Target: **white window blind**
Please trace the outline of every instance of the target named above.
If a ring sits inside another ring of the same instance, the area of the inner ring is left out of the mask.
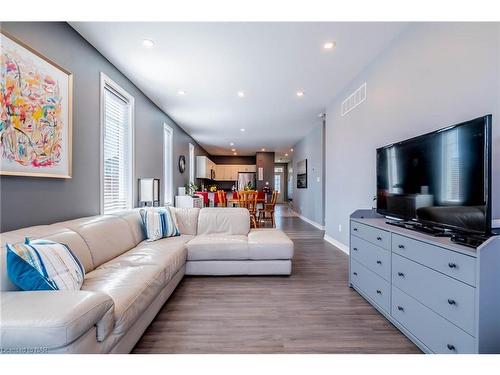
[[[128,98],[113,87],[108,82],[104,82],[102,93],[103,113],[103,165],[102,188],[102,209],[103,213],[108,213],[120,210],[132,208],[132,113],[133,99]]]

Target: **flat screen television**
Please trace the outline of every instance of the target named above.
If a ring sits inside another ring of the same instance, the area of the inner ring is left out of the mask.
[[[492,115],[479,118],[386,146],[377,149],[377,212],[383,215],[409,221],[414,221],[427,226],[454,230],[458,232],[487,235],[491,233],[491,147]]]

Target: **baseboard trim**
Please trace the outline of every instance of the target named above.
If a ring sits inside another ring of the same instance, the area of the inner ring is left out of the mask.
[[[323,226],[316,222],[312,220],[311,220],[304,216],[293,210],[292,210],[295,215],[304,221],[308,223],[321,230],[325,230],[325,226]]]
[[[336,240],[330,236],[326,234],[324,236],[324,240],[328,242],[348,255],[349,255],[349,247],[342,243]]]

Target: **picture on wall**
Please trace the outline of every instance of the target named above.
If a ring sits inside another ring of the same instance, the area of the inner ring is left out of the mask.
[[[28,46],[0,29],[0,62],[1,66],[0,95],[1,108],[0,117],[0,174],[7,175],[64,178],[71,178],[72,148],[72,74],[59,66]]]
[[[303,159],[305,160],[298,161],[297,164],[296,171],[297,169],[297,188],[301,189],[302,188],[307,188],[307,159]]]

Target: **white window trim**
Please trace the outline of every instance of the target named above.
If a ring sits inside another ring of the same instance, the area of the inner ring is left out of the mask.
[[[166,123],[164,123],[163,142],[163,161],[164,187],[164,206],[174,205],[173,204],[173,144],[174,132],[172,127],[171,127]],[[167,140],[166,134],[168,133],[170,135]],[[167,155],[166,149],[169,150]],[[167,165],[170,167],[167,170]],[[168,145],[165,143],[168,141]]]
[[[195,176],[195,148],[193,144],[191,143],[189,143],[189,182],[194,184]]]
[[[130,120],[129,145],[129,154],[130,156],[129,171],[130,178],[129,183],[129,187],[128,208],[132,208],[134,205],[135,190],[133,181],[135,181],[135,108],[135,98],[122,88],[105,74],[101,71],[100,76],[100,213],[104,215],[104,128],[105,112],[104,108],[105,92],[106,87],[110,88],[120,94],[128,101],[131,121]]]

